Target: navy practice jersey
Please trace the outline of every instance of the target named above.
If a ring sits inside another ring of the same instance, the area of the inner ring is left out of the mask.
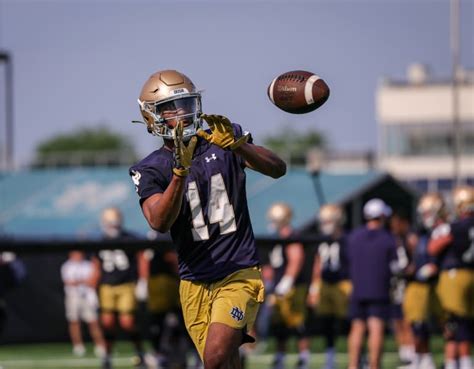
[[[274,285],[278,284],[284,275],[288,264],[288,258],[285,249],[289,244],[275,244],[269,252],[268,256],[268,260],[270,265],[274,271],[274,276],[273,281]],[[308,275],[305,271],[304,264],[303,264],[299,273],[294,283],[297,284],[303,284],[309,281]],[[298,235],[298,233],[293,231],[288,238],[296,238]]]
[[[95,256],[99,259],[101,267],[101,276],[100,283],[103,284],[117,285],[127,283],[136,282],[138,273],[137,270],[137,264],[136,251],[126,251],[119,249],[108,249],[106,250],[100,250]],[[116,240],[132,240],[139,238],[130,233],[123,231],[121,235]],[[106,239],[110,242],[112,240]]]
[[[321,276],[323,281],[330,283],[334,283],[349,278],[347,254],[347,239],[346,235],[344,235],[337,239],[330,237],[325,238],[317,247],[317,252],[320,259],[321,267]]]
[[[164,253],[159,250],[154,250],[152,259],[150,261],[150,274],[151,276],[164,274],[172,276],[176,276],[176,266],[175,268],[176,262],[175,251],[169,250]]]
[[[177,218],[171,229],[171,236],[177,248],[179,260],[179,273],[181,279],[208,282],[219,280],[238,270],[257,265],[258,259],[253,231],[251,226],[246,197],[246,180],[244,160],[230,150],[225,150],[198,137],[190,172],[186,179],[182,205]],[[130,174],[135,185],[141,204],[151,195],[164,192],[171,181],[173,173],[173,153],[164,146],[130,168]],[[242,137],[242,127],[233,123],[235,137]]]
[[[379,229],[371,230],[363,226],[356,229],[349,235],[347,246],[350,276],[353,286],[353,297],[362,300],[389,300],[390,280],[392,274],[390,266],[397,262],[395,237],[384,229]]]
[[[428,252],[427,248],[429,237],[428,235],[420,235],[420,236],[412,257],[412,261],[415,267],[414,275],[411,279],[421,282],[429,282],[438,277],[436,275],[428,280],[416,277],[418,272],[424,265],[430,263],[436,264],[436,257],[430,256]]]
[[[440,256],[441,270],[458,269],[465,268],[474,269],[474,215],[454,222],[448,226],[443,224],[444,228],[438,228],[433,231],[433,237],[437,237],[435,233],[439,232],[442,235],[449,232],[453,237],[453,241],[451,242]]]

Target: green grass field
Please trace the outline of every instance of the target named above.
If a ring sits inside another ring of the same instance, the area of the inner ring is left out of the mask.
[[[77,358],[72,355],[70,345],[61,343],[55,344],[7,345],[0,347],[0,366],[4,369],[67,369],[100,368],[100,361],[93,356],[91,346],[87,346],[88,352],[83,358]],[[114,369],[132,368],[131,361],[132,354],[131,345],[126,342],[119,342],[116,346],[114,358]],[[273,358],[272,351],[273,344],[271,341],[269,347],[264,353],[249,355],[247,369],[264,369],[269,368]],[[393,339],[387,339],[384,352],[384,369],[395,369],[399,364]],[[318,369],[325,363],[321,339],[315,339],[312,343],[311,369]],[[346,343],[341,338],[338,342],[338,353],[337,357],[338,369],[345,369],[347,365]],[[440,365],[442,361],[442,339],[436,336],[432,344],[432,350],[435,354],[436,364]],[[290,344],[290,353],[287,359],[287,368],[292,369],[297,359],[295,352],[295,344],[293,340]]]

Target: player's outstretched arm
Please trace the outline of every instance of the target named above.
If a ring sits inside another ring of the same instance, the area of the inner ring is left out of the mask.
[[[243,157],[248,167],[263,174],[274,178],[278,178],[282,176],[286,173],[286,163],[273,152],[261,146],[254,145],[254,144],[245,143],[233,150],[237,154]]]
[[[181,177],[177,175],[173,175],[171,182],[163,193],[158,193],[151,196],[143,202],[142,207],[143,213],[151,228],[161,233],[165,233],[168,232],[178,216],[181,206],[185,185],[185,177]]]
[[[146,199],[142,205],[142,209],[146,219],[151,227],[159,232],[163,233],[168,232],[178,216],[181,207],[185,183],[185,178],[189,173],[189,169],[192,164],[192,160],[197,141],[197,137],[192,137],[187,145],[183,140],[183,133],[184,127],[182,121],[179,121],[173,131],[173,144],[174,164],[172,180],[164,192],[155,194]]]

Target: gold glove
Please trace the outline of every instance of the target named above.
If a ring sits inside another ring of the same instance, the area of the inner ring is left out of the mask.
[[[192,137],[187,146],[183,141],[183,123],[181,120],[176,126],[173,131],[174,151],[174,164],[173,173],[178,176],[183,177],[187,176],[189,173],[189,168],[191,167],[193,155],[197,141],[197,136]]]
[[[201,129],[202,130],[198,130],[197,135],[211,143],[216,145],[224,149],[230,148],[229,149],[233,150],[239,147],[243,144],[247,142],[249,138],[248,134],[244,135],[238,139],[235,139],[232,125],[228,118],[220,115],[210,115],[202,114],[201,117],[203,119],[207,122],[211,131],[210,134]]]

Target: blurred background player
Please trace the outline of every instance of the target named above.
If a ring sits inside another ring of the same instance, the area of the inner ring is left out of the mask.
[[[12,252],[0,252],[0,336],[1,336],[5,328],[7,320],[7,304],[5,300],[5,296],[10,290],[19,286],[25,279],[27,275],[27,271],[26,266],[22,260],[18,258],[16,254]]]
[[[474,188],[469,186],[464,186],[453,189],[453,202],[457,219],[450,224],[442,223],[436,225],[431,235],[428,247],[430,254],[439,258],[441,272],[437,289],[442,308],[448,317],[444,328],[445,346],[445,369],[472,369],[473,365],[470,350],[471,342],[474,338],[474,215]]]
[[[118,317],[118,324],[128,335],[134,346],[136,354],[134,361],[136,368],[145,368],[142,344],[140,334],[136,326],[135,317],[136,302],[135,289],[142,290],[146,287],[145,263],[143,252],[127,251],[113,248],[99,251],[93,258],[96,273],[99,280],[99,299],[101,312],[100,316],[106,342],[107,353],[103,361],[103,369],[112,368],[111,358],[112,348],[116,335],[116,321]],[[123,220],[120,210],[112,207],[104,209],[101,215],[101,224],[104,240],[109,242],[137,238],[122,228]],[[138,274],[140,279],[136,286]],[[144,291],[136,291],[142,295]]]
[[[326,341],[326,360],[325,369],[335,369],[335,342],[342,323],[348,317],[348,303],[351,290],[348,267],[346,237],[343,227],[345,216],[342,208],[335,204],[328,204],[321,207],[319,213],[319,226],[324,239],[317,247],[316,254],[314,259],[312,279],[308,296],[308,304],[315,309],[322,325],[322,331]]]
[[[268,298],[273,305],[272,312],[272,327],[277,343],[273,369],[283,369],[287,347],[287,341],[291,334],[297,334],[299,357],[297,365],[298,369],[309,369],[309,342],[305,331],[306,303],[308,280],[303,271],[305,252],[302,244],[296,242],[284,245],[278,244],[271,249],[269,257],[270,263],[273,270],[273,283],[274,287],[273,294]],[[267,217],[277,236],[283,239],[292,238],[298,236],[291,226],[292,210],[286,203],[275,203],[268,209]]]
[[[385,321],[389,318],[390,308],[390,280],[397,267],[396,245],[394,237],[384,228],[387,217],[391,215],[391,210],[380,198],[370,199],[364,206],[362,211],[367,224],[352,231],[348,239],[348,255],[350,276],[353,288],[350,304],[351,328],[348,340],[349,362],[349,369],[358,369],[360,357],[366,330],[368,330],[368,360],[370,369],[380,369],[381,360],[384,337]]]
[[[436,224],[445,221],[446,215],[443,198],[437,193],[428,193],[420,198],[417,208],[417,213],[424,230],[418,235],[411,235],[407,241],[410,263],[405,271],[407,282],[403,306],[404,315],[412,330],[415,344],[415,351],[412,363],[403,367],[407,369],[436,369],[430,350],[430,321],[435,317],[439,318],[440,312],[439,302],[435,290],[437,281],[438,271],[435,258],[429,255],[427,247],[429,236]]]
[[[98,311],[99,305],[96,290],[96,285],[97,281],[94,277],[94,268],[92,262],[86,259],[83,251],[71,251],[67,261],[61,266],[61,275],[64,285],[66,318],[68,322],[71,341],[73,345],[73,351],[74,355],[81,356],[85,355],[86,351],[83,343],[81,331],[81,321],[86,322],[95,345],[95,355],[102,358],[105,356],[105,344],[101,330],[98,321]]]
[[[391,305],[390,318],[395,339],[398,346],[398,350],[399,358],[402,364],[407,364],[412,362],[414,354],[414,343],[410,325],[404,317],[402,306],[404,298],[407,280],[404,272],[410,263],[409,252],[407,251],[410,242],[416,242],[416,236],[411,230],[411,225],[408,217],[403,210],[400,209],[391,216],[389,222],[389,227],[396,240],[398,265],[400,272],[392,277],[391,284]]]
[[[162,248],[164,249],[147,251],[146,275],[149,275],[148,280],[148,296],[149,330],[152,345],[154,352],[157,365],[160,369],[169,367],[178,368],[182,368],[186,367],[186,355],[190,341],[187,334],[182,317],[179,299],[179,291],[178,258],[175,250]],[[159,234],[155,231],[150,231],[148,235],[148,239],[156,239]],[[201,362],[196,351],[195,355],[196,367]]]

